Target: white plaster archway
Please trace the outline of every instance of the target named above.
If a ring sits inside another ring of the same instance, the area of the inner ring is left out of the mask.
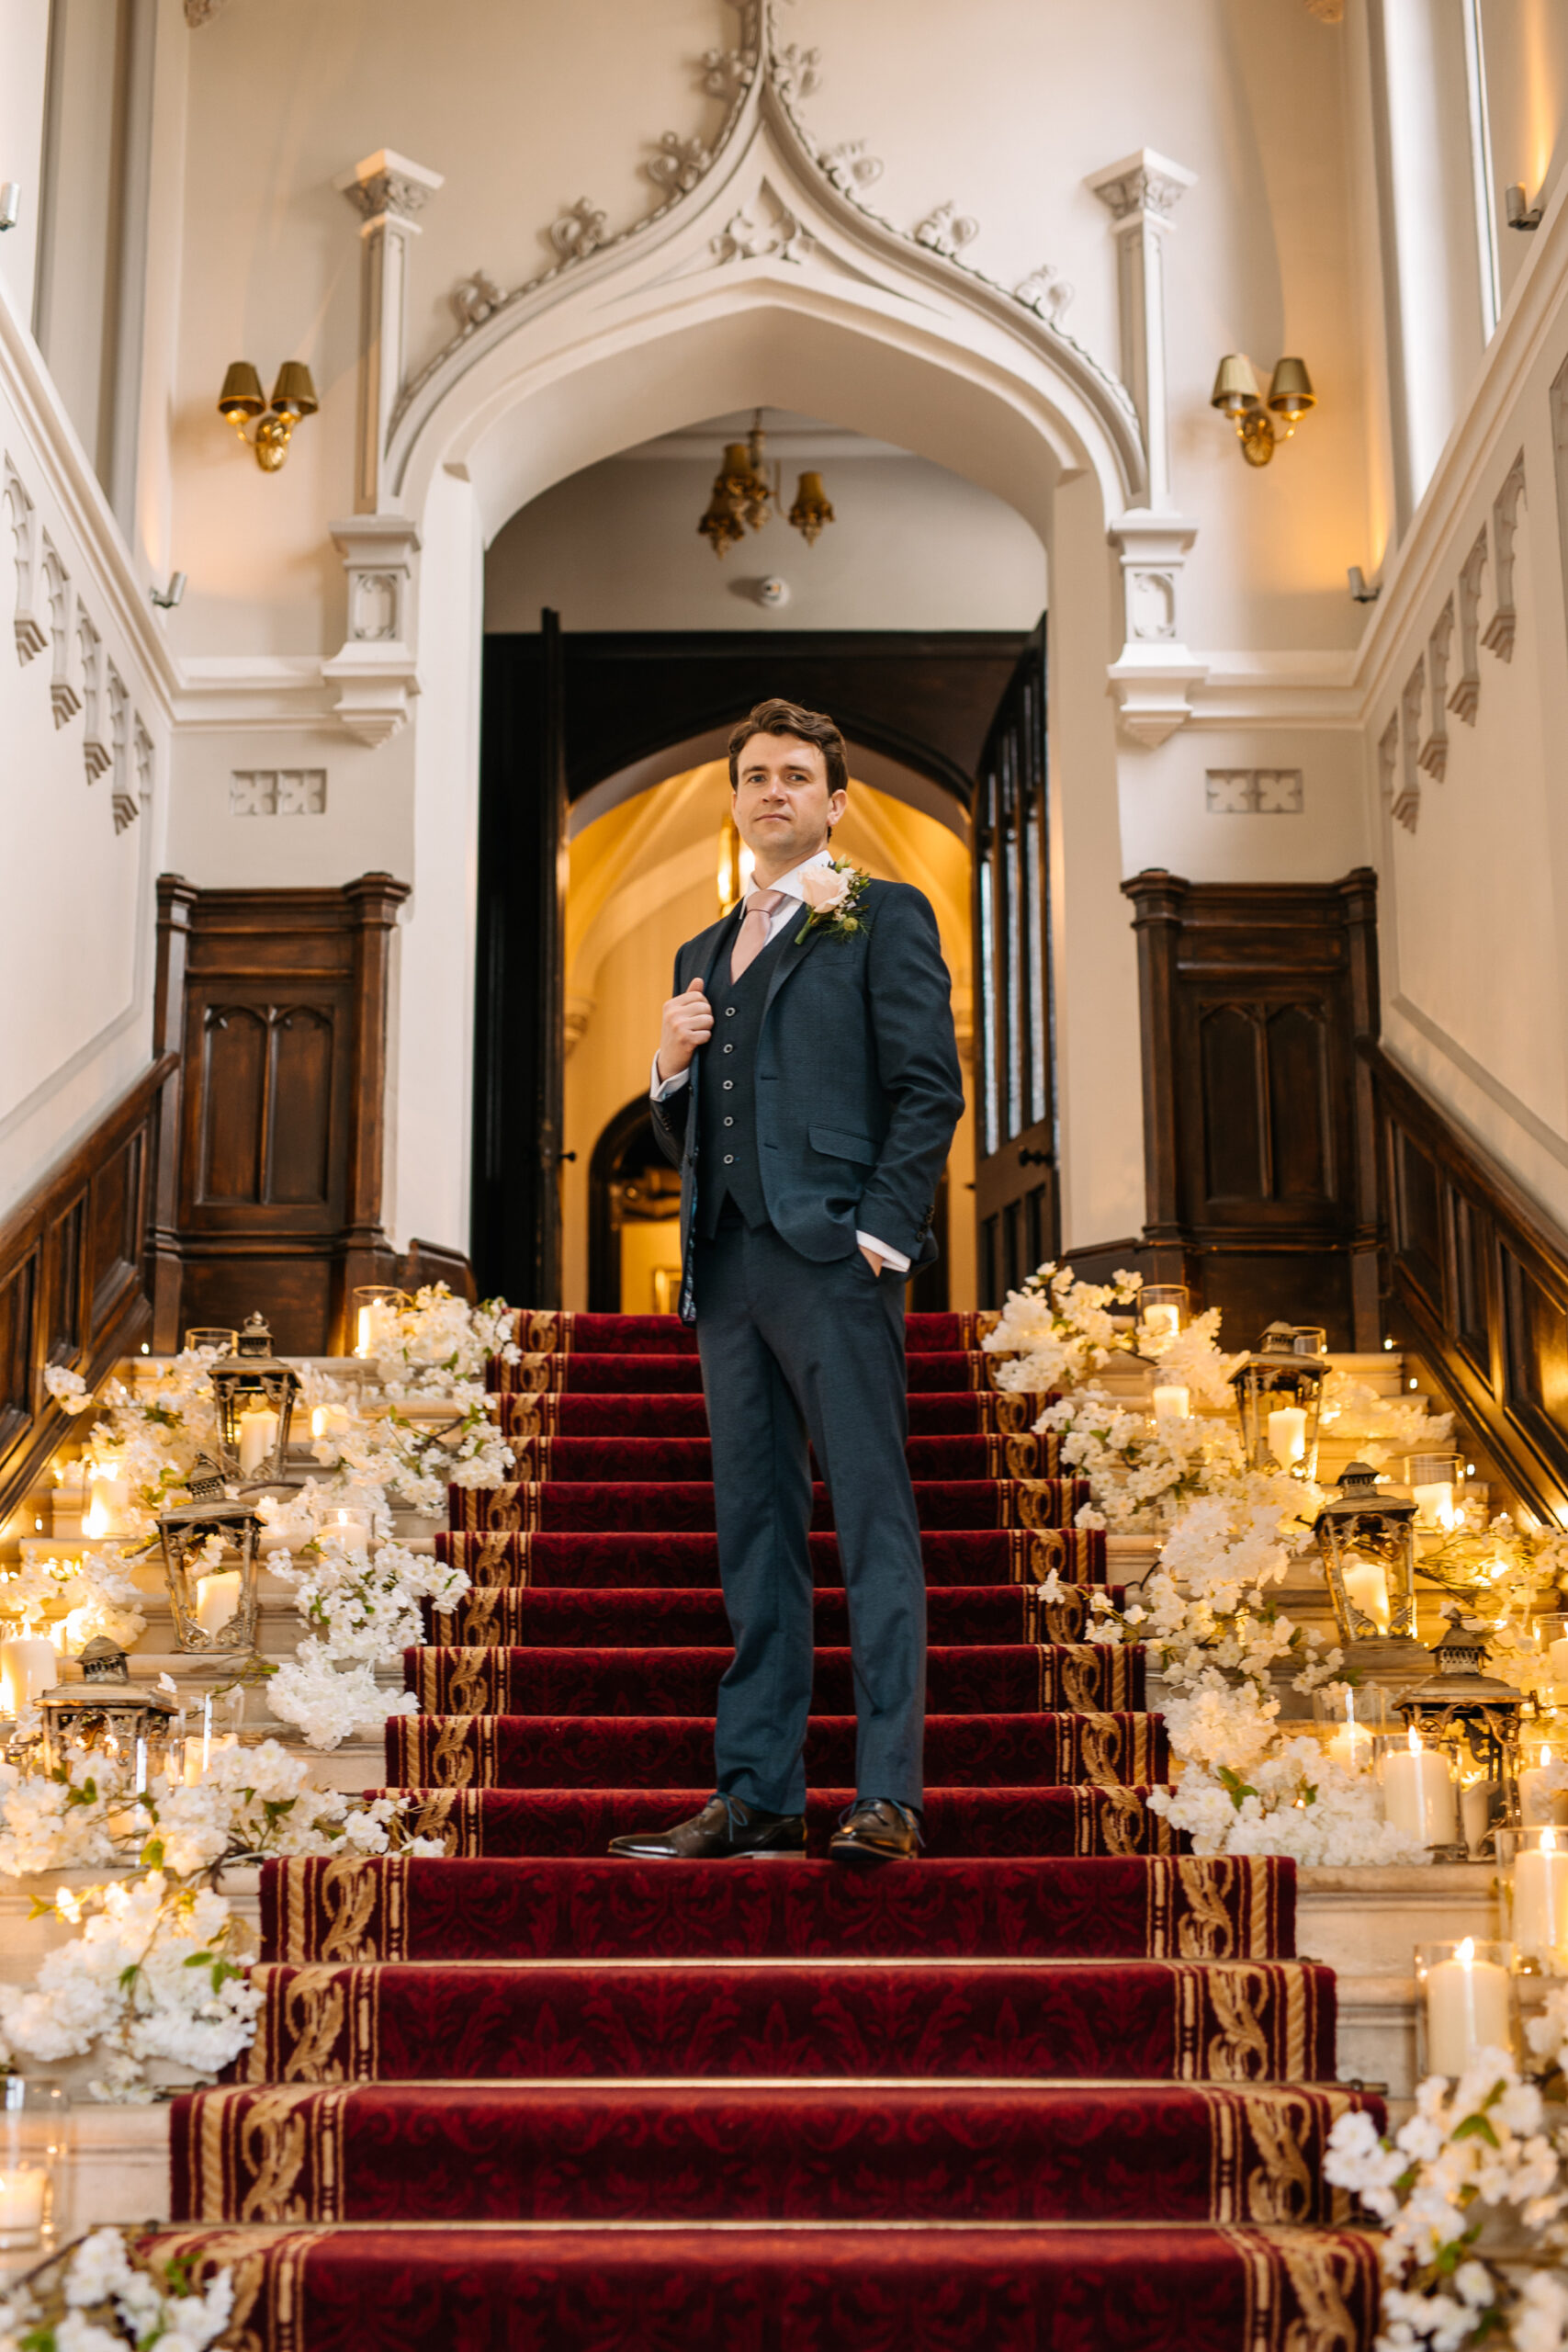
[[[400,399],[376,469],[383,511],[364,523],[370,549],[401,531],[420,555],[405,660],[417,666],[420,699],[412,707],[415,889],[403,944],[399,1099],[428,1101],[436,1054],[445,1061],[445,1172],[435,1173],[427,1117],[399,1121],[394,1196],[400,1232],[467,1230],[449,1158],[454,1133],[468,1158],[482,548],[512,515],[567,475],[703,414],[761,405],[796,408],[908,447],[1005,499],[1039,532],[1050,557],[1055,969],[1065,1239],[1081,1246],[1136,1234],[1144,1218],[1135,964],[1122,882],[1112,669],[1128,670],[1123,614],[1130,542],[1156,519],[1138,510],[1145,478],[1137,420],[1125,390],[1057,329],[956,261],[914,245],[832,184],[795,125],[763,58],[703,182],[634,235],[525,289],[446,352]],[[1174,643],[1151,650],[1151,672],[1183,650]],[[351,678],[352,646],[331,672]]]

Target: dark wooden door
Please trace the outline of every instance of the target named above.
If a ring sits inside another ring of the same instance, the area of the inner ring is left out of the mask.
[[[978,764],[973,804],[977,1265],[979,1305],[999,1306],[1008,1289],[1057,1250],[1059,1228],[1055,1100],[1050,962],[1045,645],[1043,616],[1001,698]]]
[[[532,662],[495,661],[491,649],[509,640],[487,639],[484,689],[476,1055],[477,1071],[471,1253],[484,1288],[532,1307],[551,1308],[560,1305],[564,1069],[564,918],[567,795],[562,649],[558,614],[546,610]]]

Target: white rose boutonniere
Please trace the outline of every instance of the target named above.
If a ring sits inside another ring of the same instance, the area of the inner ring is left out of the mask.
[[[829,929],[841,936],[852,935],[860,930],[859,903],[872,877],[845,861],[833,861],[826,865],[807,867],[798,877],[807,913],[795,942],[803,942],[811,929],[818,927]]]

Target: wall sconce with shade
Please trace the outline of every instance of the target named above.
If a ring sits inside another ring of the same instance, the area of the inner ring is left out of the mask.
[[[1298,1351],[1295,1327],[1276,1322],[1264,1333],[1259,1349],[1246,1356],[1232,1378],[1248,1467],[1262,1471],[1282,1468],[1307,1481],[1315,1476],[1323,1385],[1329,1370],[1326,1361]]]
[[[1359,1461],[1348,1465],[1314,1521],[1314,1533],[1340,1636],[1348,1646],[1369,1640],[1416,1639],[1415,1540],[1416,1504],[1381,1490],[1373,1468]]]
[[[232,425],[243,444],[253,450],[258,466],[265,471],[277,471],[285,463],[292,433],[299,421],[316,413],[319,403],[310,369],[303,362],[290,360],[280,367],[269,407],[257,370],[247,360],[230,364],[218,404],[219,413]],[[244,428],[251,421],[257,421],[254,438],[248,438]]]
[[[1246,460],[1256,468],[1269,464],[1278,443],[1292,437],[1297,422],[1317,403],[1305,363],[1297,357],[1282,357],[1276,364],[1267,395],[1261,395],[1252,364],[1244,354],[1232,353],[1220,360],[1210,404],[1232,420]]]
[[[765,464],[765,437],[760,408],[755,413],[747,441],[727,444],[707,506],[696,527],[721,560],[730,547],[743,543],[747,528],[760,531],[780,507],[783,493],[777,479],[770,483]],[[803,471],[798,479],[795,499],[786,518],[811,546],[835,516],[819,471]]]

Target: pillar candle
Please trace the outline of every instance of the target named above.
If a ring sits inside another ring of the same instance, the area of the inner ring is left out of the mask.
[[[1568,1636],[1554,1641],[1550,1645],[1547,1655],[1550,1678],[1553,1684],[1568,1684]]]
[[[1454,1523],[1453,1485],[1451,1481],[1412,1484],[1411,1494],[1416,1507],[1416,1522],[1425,1527],[1439,1526],[1446,1530],[1451,1529]]]
[[[1425,1750],[1412,1728],[1407,1753],[1393,1752],[1386,1757],[1383,1770],[1384,1814],[1388,1822],[1419,1842],[1429,1845],[1447,1845],[1457,1841],[1457,1813],[1454,1792],[1447,1759],[1439,1752]]]
[[[1375,1623],[1380,1633],[1387,1634],[1392,1615],[1385,1568],[1380,1561],[1352,1552],[1347,1556],[1343,1569],[1343,1580],[1348,1600]]]
[[[1143,1329],[1145,1336],[1156,1339],[1176,1338],[1179,1331],[1179,1308],[1173,1304],[1153,1304],[1144,1307],[1142,1314]]]
[[[1490,1781],[1482,1779],[1464,1784],[1460,1793],[1462,1835],[1471,1859],[1480,1859],[1482,1846],[1490,1826],[1492,1799],[1495,1784]]]
[[[1551,1824],[1557,1819],[1558,1799],[1556,1792],[1545,1785],[1553,1758],[1550,1746],[1542,1745],[1539,1749],[1539,1766],[1521,1770],[1518,1778],[1519,1814],[1521,1824],[1526,1826]]]
[[[89,1481],[87,1523],[85,1532],[95,1538],[120,1532],[123,1514],[130,1510],[131,1498],[130,1480],[121,1475],[118,1461],[107,1461],[95,1465]]]
[[[368,1547],[371,1531],[367,1521],[339,1509],[334,1520],[324,1524],[319,1532],[321,1539],[334,1541],[349,1550]]]
[[[1185,1419],[1190,1415],[1190,1389],[1182,1385],[1171,1384],[1156,1385],[1153,1390],[1153,1411],[1156,1420],[1168,1419]]]
[[[1306,1412],[1299,1406],[1275,1408],[1268,1416],[1267,1426],[1269,1445],[1277,1461],[1284,1467],[1305,1457]]]
[[[0,1642],[0,1713],[14,1717],[59,1682],[60,1662],[54,1645],[42,1637],[18,1636]]]
[[[270,1459],[277,1436],[278,1418],[275,1410],[263,1407],[252,1408],[240,1416],[238,1427],[240,1476],[247,1479],[254,1478],[261,1468]]]
[[[1472,1939],[1467,1939],[1458,1946],[1454,1959],[1431,1967],[1426,1978],[1427,2062],[1430,2071],[1452,2077],[1461,2075],[1480,2048],[1508,2049],[1511,2045],[1510,1979],[1504,1967],[1474,1959]]]
[[[10,2250],[34,2245],[40,2241],[45,2204],[47,2175],[41,2167],[23,2165],[0,2175],[0,2248]]]
[[[1559,1851],[1552,1829],[1543,1829],[1537,1847],[1522,1846],[1516,1853],[1513,1865],[1513,1941],[1521,1950],[1540,1953],[1568,1946],[1568,1851]]]
[[[241,1571],[220,1571],[197,1579],[196,1613],[197,1623],[209,1637],[215,1637],[238,1611],[241,1600],[242,1580]]]

